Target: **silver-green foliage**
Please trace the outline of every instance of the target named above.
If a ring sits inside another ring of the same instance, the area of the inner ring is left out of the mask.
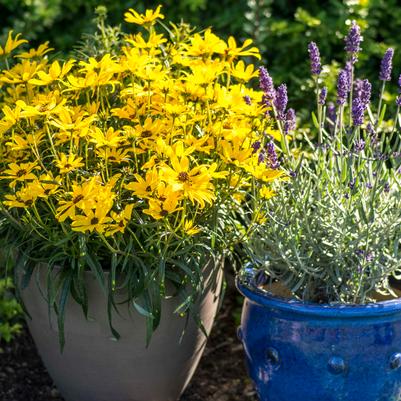
[[[389,172],[373,176],[374,171],[380,170],[379,164],[360,155],[339,156],[333,149],[319,151],[316,159],[310,162],[304,161],[295,178],[289,180],[283,191],[279,191],[276,197],[270,200],[270,211],[267,223],[260,227],[253,239],[251,246],[257,261],[263,264],[272,278],[276,278],[285,283],[295,295],[304,300],[327,302],[333,301],[362,303],[368,301],[374,290],[388,288],[388,277],[401,268],[401,257],[399,248],[401,213],[400,180]],[[350,177],[357,177],[353,191],[349,187]],[[388,192],[388,181],[393,183],[392,189]]]
[[[348,106],[355,103],[356,93],[350,90],[346,104],[338,104],[333,117],[333,105],[326,119],[326,105],[317,102],[317,114],[312,113],[310,126],[315,129],[317,140],[299,141],[299,132],[288,138],[293,152],[283,147],[283,152],[287,154],[286,167],[288,171],[288,181],[268,203],[267,221],[257,228],[247,247],[253,263],[265,269],[270,279],[277,279],[286,285],[296,297],[306,301],[323,302],[364,303],[373,300],[375,291],[390,293],[389,277],[401,277],[401,149],[400,114],[401,96],[397,100],[397,110],[393,119],[386,120],[386,108],[383,97],[386,82],[384,79],[377,109],[368,104],[359,114],[364,120],[357,120],[358,109]],[[354,87],[356,67],[352,61],[350,75],[350,88]],[[316,95],[319,96],[323,77],[315,75]],[[277,126],[283,134],[282,123],[278,117]],[[276,105],[272,104],[273,114],[277,117]]]

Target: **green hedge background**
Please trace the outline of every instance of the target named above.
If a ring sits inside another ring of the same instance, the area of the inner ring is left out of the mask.
[[[342,39],[352,19],[356,19],[362,28],[365,40],[363,44],[364,53],[361,57],[359,74],[374,81],[377,77],[380,59],[386,48],[392,46],[396,51],[394,62],[394,77],[401,73],[401,53],[397,51],[401,37],[401,8],[397,0],[303,0],[299,1],[283,0],[165,0],[158,1],[114,0],[15,0],[0,0],[0,23],[3,39],[7,31],[11,28],[37,43],[49,40],[52,46],[63,52],[67,52],[80,38],[82,33],[94,31],[95,26],[93,22],[94,10],[98,5],[105,5],[109,13],[109,24],[122,24],[124,11],[130,7],[143,11],[160,3],[167,18],[177,23],[182,19],[200,28],[213,26],[216,32],[225,37],[232,35],[239,39],[252,37],[263,52],[265,63],[277,82],[287,82],[293,105],[303,115],[305,95],[311,91],[312,83],[309,79],[309,65],[307,59],[307,43],[311,40],[318,42],[324,62],[329,63],[327,85],[334,86],[336,73],[344,61],[343,44]]]

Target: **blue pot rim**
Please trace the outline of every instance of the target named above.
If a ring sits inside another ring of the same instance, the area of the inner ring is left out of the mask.
[[[336,318],[369,318],[397,314],[401,314],[401,298],[373,303],[363,304],[343,304],[339,303],[325,304],[320,304],[301,301],[294,298],[289,299],[277,296],[265,290],[258,288],[255,282],[254,277],[257,272],[256,269],[247,269],[246,274],[238,275],[236,279],[236,285],[241,294],[252,302],[264,307],[271,309],[276,309],[285,312],[319,317]]]

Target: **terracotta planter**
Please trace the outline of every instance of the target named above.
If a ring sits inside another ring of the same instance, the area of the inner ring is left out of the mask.
[[[89,322],[85,319],[79,305],[71,298],[66,309],[65,332],[66,343],[64,353],[60,353],[56,320],[50,326],[48,315],[48,307],[33,277],[28,288],[22,291],[22,297],[33,320],[28,320],[29,328],[43,361],[55,383],[66,401],[176,401],[187,386],[197,366],[206,344],[207,339],[195,322],[191,318],[181,339],[182,333],[185,326],[185,318],[181,318],[172,312],[180,305],[177,299],[163,300],[161,323],[153,336],[149,348],[145,346],[146,330],[145,319],[131,308],[129,313],[126,305],[119,310],[121,316],[114,313],[113,324],[121,336],[118,341],[112,338],[107,319],[107,299],[98,286],[92,273],[87,273],[89,304]],[[207,284],[198,307],[207,333],[211,330],[218,306],[223,275],[220,265],[216,267],[207,266],[205,277]],[[43,277],[41,285],[45,289]]]

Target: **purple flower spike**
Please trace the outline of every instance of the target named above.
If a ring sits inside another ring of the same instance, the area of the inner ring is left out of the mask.
[[[362,152],[365,148],[365,141],[361,139],[360,139],[356,141],[354,145],[354,150],[357,154],[358,153]]]
[[[362,93],[362,91],[363,81],[360,79],[356,79],[354,82],[354,92],[355,96],[360,98]]]
[[[263,151],[261,151],[258,156],[258,162],[259,164],[265,161],[265,152]]]
[[[352,24],[350,29],[345,39],[345,50],[352,55],[354,58],[356,55],[361,49],[360,45],[363,40],[363,39],[360,33],[360,28],[357,24],[356,21],[352,21]],[[353,61],[356,61],[356,57],[355,60]]]
[[[346,101],[349,90],[349,83],[348,74],[346,70],[341,70],[339,74],[337,85],[337,104],[342,105],[344,105]]]
[[[387,181],[384,185],[383,189],[385,193],[389,193],[391,188],[390,189],[390,185]]]
[[[283,120],[285,119],[285,112],[287,105],[288,101],[287,88],[285,84],[281,84],[277,89],[276,94],[275,101],[274,99],[274,104],[276,108],[278,119]]]
[[[249,95],[245,95],[244,98],[244,100],[247,105],[251,105],[252,103],[251,99]]]
[[[285,117],[284,130],[285,134],[286,134],[290,131],[291,131],[295,130],[296,126],[296,115],[294,109],[290,108],[287,112]]]
[[[261,146],[261,142],[259,141],[255,141],[252,145],[253,150],[253,154],[257,152],[259,150]]]
[[[379,79],[383,81],[390,81],[391,79],[392,65],[392,61],[394,53],[394,49],[393,48],[389,48],[385,53],[383,58],[381,62],[381,66],[380,70]]]
[[[310,42],[308,46],[308,50],[310,58],[311,68],[311,74],[314,75],[320,75],[322,69],[321,68],[320,52],[315,42]]]
[[[352,105],[352,117],[354,126],[358,126],[362,125],[363,121],[363,118],[365,109],[363,104],[360,98],[354,98]]]
[[[269,142],[266,146],[267,152],[267,160],[266,162],[268,167],[269,167],[272,169],[278,169],[280,166],[274,144],[273,142]]]
[[[319,103],[320,105],[324,105],[326,101],[327,95],[327,87],[323,87],[320,92],[319,97]]]
[[[360,97],[361,101],[365,108],[369,105],[371,97],[372,86],[368,79],[366,79],[362,81],[361,88]]]
[[[261,67],[259,69],[259,77],[260,87],[261,89],[264,93],[264,98],[266,105],[270,106],[271,104],[271,99],[272,101],[275,97],[275,91],[274,87],[273,80],[266,69],[267,68]]]
[[[396,101],[396,105],[400,107],[401,107],[401,96],[399,96],[401,95],[397,96]]]
[[[348,87],[351,88],[352,76],[353,65],[351,61],[347,61],[345,64],[344,70],[346,71],[347,75],[348,83]]]
[[[336,108],[334,103],[333,102],[329,102],[327,106],[327,116],[335,125],[336,119]]]

